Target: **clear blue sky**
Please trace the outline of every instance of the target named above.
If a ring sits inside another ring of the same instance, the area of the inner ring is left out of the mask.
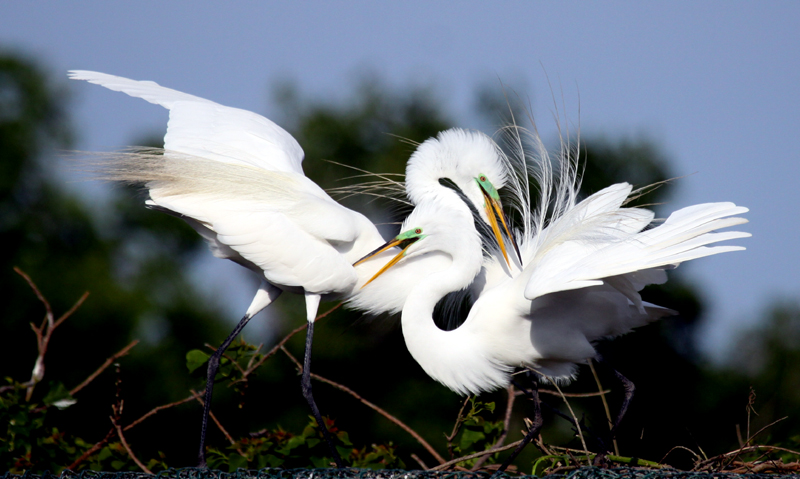
[[[679,181],[674,197],[661,213],[699,202],[732,201],[750,208],[746,252],[721,255],[682,266],[686,275],[704,287],[710,303],[705,334],[718,352],[733,332],[757,318],[763,307],[776,298],[797,298],[800,291],[798,220],[800,165],[800,2],[522,2],[254,2],[161,1],[113,2],[5,2],[0,3],[0,47],[37,55],[54,74],[65,75],[68,69],[89,69],[158,83],[220,102],[270,115],[277,111],[269,105],[269,84],[279,79],[295,80],[303,94],[331,100],[346,98],[359,71],[368,67],[393,85],[432,84],[460,126],[479,126],[473,110],[475,87],[498,77],[529,94],[545,140],[552,136],[552,102],[545,71],[572,121],[580,123],[583,136],[602,134],[612,137],[646,135],[658,141],[672,161],[675,176],[692,175]],[[106,150],[126,145],[139,134],[163,130],[167,115],[160,108],[100,88],[76,83],[72,86],[75,118],[81,136],[77,149]],[[247,304],[250,291],[237,300]]]

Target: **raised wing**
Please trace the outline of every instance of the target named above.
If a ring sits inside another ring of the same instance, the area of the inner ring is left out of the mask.
[[[97,72],[75,70],[69,72],[70,79],[83,80],[160,105],[171,111],[164,146],[165,150],[226,163],[254,166],[266,170],[303,174],[302,167],[304,153],[301,147],[291,135],[279,126],[265,117],[249,111],[224,106],[205,99],[163,87],[152,81],[138,81]]]
[[[685,261],[720,253],[746,249],[739,246],[706,246],[721,241],[751,236],[747,233],[734,231],[718,233],[712,231],[745,223],[746,219],[732,216],[748,212],[747,208],[737,206],[732,203],[712,203],[696,205],[676,211],[662,224],[646,231],[640,231],[652,220],[652,213],[641,209],[621,208],[620,196],[629,192],[614,186],[588,198],[574,208],[578,215],[571,211],[548,227],[543,239],[537,246],[538,253],[526,269],[524,297],[531,300],[549,293],[603,284],[604,280],[628,296],[636,303],[641,302],[636,292],[645,283],[663,282],[663,273],[655,273],[652,269],[669,269]],[[600,206],[596,208],[591,205],[581,206],[588,202]],[[564,219],[567,225],[559,224]]]

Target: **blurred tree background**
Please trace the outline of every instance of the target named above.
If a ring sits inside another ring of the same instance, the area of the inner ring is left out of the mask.
[[[116,187],[100,219],[52,173],[57,151],[71,148],[75,131],[68,114],[70,84],[63,78],[51,78],[35,60],[6,52],[0,55],[0,237],[3,247],[0,280],[4,297],[0,327],[0,374],[7,381],[27,382],[36,356],[36,342],[29,323],[40,322],[45,308],[13,267],[17,266],[31,277],[59,315],[69,309],[85,290],[91,293],[84,305],[56,331],[47,352],[45,378],[34,390],[34,401],[63,384],[68,390],[82,381],[106,359],[135,339],[143,340],[120,361],[119,377],[110,368],[76,397],[77,403],[63,410],[48,408],[45,425],[93,444],[106,434],[119,378],[125,406],[122,422],[127,423],[157,406],[185,398],[191,389],[203,390],[203,371],[187,372],[185,354],[208,343],[217,347],[231,327],[222,305],[198,291],[187,276],[191,263],[206,248],[198,236],[180,220],[143,208],[141,193]],[[753,431],[789,415],[755,440],[796,447],[800,430],[800,305],[784,301],[768,308],[758,329],[743,335],[735,356],[723,366],[708,366],[695,348],[694,334],[703,310],[702,287],[683,280],[679,268],[665,285],[646,289],[644,299],[682,313],[600,346],[601,355],[637,385],[637,395],[618,435],[621,454],[690,468],[693,456],[676,445],[712,456],[738,447],[737,429]],[[304,167],[308,176],[325,188],[344,186],[337,179],[358,174],[327,159],[374,172],[401,173],[414,146],[400,139],[420,142],[455,124],[431,88],[390,89],[375,76],[366,75],[347,102],[332,104],[305,99],[287,82],[274,90],[283,118],[275,118],[296,137],[306,152]],[[406,352],[396,318],[362,318],[358,313],[340,309],[319,324],[315,337],[313,372],[347,386],[409,424],[442,453],[463,399],[431,380]],[[309,419],[295,367],[285,355],[276,355],[249,380],[244,397],[223,385],[215,390],[213,410],[235,438],[267,427],[300,432]],[[583,191],[588,194],[615,182],[628,181],[641,186],[671,178],[668,162],[652,139],[581,138],[582,155],[586,162]],[[318,382],[313,389],[323,414],[335,420],[355,444],[393,443],[408,467],[416,467],[412,452],[430,464],[434,462],[407,433],[340,391]],[[160,413],[129,432],[127,439],[143,457],[157,457],[160,450],[170,467],[194,466],[201,407],[192,402]],[[385,225],[384,236],[394,235],[405,212],[387,203],[362,197],[345,199],[345,204]],[[499,85],[478,90],[476,108],[491,125],[510,111]],[[304,303],[295,295],[285,295],[273,306],[281,311],[277,337],[304,323]],[[577,445],[566,422],[546,412],[543,440],[556,445]],[[598,398],[570,401],[589,427],[603,431],[606,419]],[[533,411],[525,401],[518,403],[508,443],[521,437],[522,416]],[[598,389],[585,367],[569,391],[589,392]],[[600,370],[603,386],[612,389],[611,410],[620,403],[619,385],[611,374]],[[665,202],[672,188],[669,182],[643,200],[647,203]],[[210,428],[209,443],[222,448],[226,443],[218,429]],[[302,356],[302,334],[286,344],[296,357]],[[536,452],[531,446],[517,463],[525,472]],[[505,391],[481,399],[505,405]],[[561,399],[545,395],[544,400],[564,410]],[[758,414],[747,414],[752,388],[755,392],[754,409]],[[32,455],[33,470],[50,463]]]

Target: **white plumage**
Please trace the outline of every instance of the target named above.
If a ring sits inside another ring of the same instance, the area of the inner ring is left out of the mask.
[[[356,269],[352,264],[385,241],[366,217],[337,203],[322,189],[303,174],[303,150],[292,136],[273,122],[252,112],[228,107],[146,81],[137,81],[96,72],[72,71],[69,78],[88,81],[166,107],[170,112],[163,150],[114,154],[101,168],[103,178],[145,185],[149,196],[147,206],[184,219],[206,240],[214,256],[232,260],[256,272],[261,278],[260,286],[240,323],[210,358],[199,457],[200,464],[205,465],[204,439],[214,377],[220,357],[229,344],[253,316],[273,301],[285,290],[305,294],[308,329],[302,382],[303,392],[339,466],[342,462],[330,438],[311,394],[310,373],[310,351],[314,320],[322,297],[346,298],[360,292],[359,287],[377,271],[388,251],[366,261]],[[361,303],[362,307],[372,312],[382,312],[384,303]]]
[[[562,152],[558,168],[552,168],[537,136],[532,143],[539,155],[538,180],[541,189],[536,210],[524,210],[529,201],[520,182],[523,174],[508,170],[496,175],[511,186],[526,214],[518,234],[524,268],[510,268],[498,254],[482,257],[482,243],[466,200],[460,197],[462,205],[442,195],[424,197],[403,225],[404,231],[423,230],[423,235],[410,245],[398,265],[430,255],[450,259],[439,270],[420,278],[402,308],[402,330],[410,353],[429,375],[459,394],[475,394],[507,386],[514,369],[525,366],[557,379],[568,380],[574,375],[575,365],[595,357],[594,341],[618,335],[675,312],[642,301],[639,291],[647,284],[662,283],[667,280],[665,271],[687,260],[745,248],[737,246],[707,246],[720,241],[751,236],[741,232],[712,233],[716,230],[745,223],[746,219],[733,217],[748,210],[729,203],[712,203],[693,206],[676,211],[660,224],[652,223],[653,213],[645,209],[623,207],[633,190],[627,183],[615,184],[577,203],[579,183],[571,154]],[[453,331],[442,331],[432,320],[433,308],[446,294],[469,287],[475,299],[465,323]],[[444,136],[426,141],[417,151],[414,169],[423,170],[430,163],[430,175],[447,177],[453,143],[464,138]],[[468,140],[487,143],[474,151],[488,152],[482,157],[472,157],[469,163],[475,174],[525,164],[504,159],[488,136],[475,135]],[[449,171],[458,170],[463,164],[453,162]]]

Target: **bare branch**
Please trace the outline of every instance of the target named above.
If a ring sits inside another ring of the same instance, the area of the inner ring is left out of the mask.
[[[413,459],[420,465],[422,470],[426,470],[429,468],[428,467],[415,453],[411,453],[410,456]]]
[[[137,419],[126,426],[125,425],[124,431],[131,429],[151,416],[162,410],[168,409],[191,401],[196,399],[194,394],[186,398],[169,404],[158,406],[152,409]],[[205,393],[205,391],[200,392],[202,393],[196,394],[202,397]]]
[[[403,429],[418,441],[440,464],[445,462],[444,458],[426,441],[417,433],[404,423],[381,408],[360,396],[360,395],[345,386],[320,376],[312,372],[309,376],[317,380],[328,384],[340,390],[349,394],[366,406],[374,410]],[[280,349],[293,361],[300,372],[302,372],[302,364],[280,344]]]
[[[213,412],[209,410],[209,417],[213,420],[216,425],[229,441],[231,445],[236,446],[236,442],[213,413]],[[195,399],[199,402],[201,406],[205,405],[199,394],[195,390],[191,389],[189,390],[193,395]],[[236,447],[236,451],[244,458],[245,454],[240,448]]]
[[[57,327],[72,315],[85,301],[88,297],[90,293],[86,291],[67,312],[62,315],[53,325],[53,330]]]
[[[78,465],[80,464],[99,450],[113,437],[116,431],[116,427],[112,427],[103,439],[95,444],[89,449],[82,454],[82,455],[66,468],[68,470],[75,471]]]
[[[490,449],[495,449],[502,446],[509,433],[510,423],[512,412],[516,396],[514,386],[510,384],[507,388],[507,401],[506,410],[504,418],[504,428],[502,433],[494,444]],[[472,471],[476,471],[481,468],[486,461],[492,456],[487,455],[479,459],[471,469]]]
[[[753,445],[742,448],[710,458],[704,461],[697,463],[693,469],[695,472],[703,469],[717,461],[721,461],[730,457],[735,457],[740,454],[762,450],[769,452],[786,452],[800,456],[800,452],[789,449],[776,446]]]
[[[258,368],[268,359],[275,354],[278,350],[282,348],[285,343],[295,335],[303,330],[307,329],[308,323],[305,321],[303,325],[293,330],[280,341],[255,364],[248,367],[244,373],[242,378],[236,380],[231,383],[232,384],[243,381],[254,371]],[[319,315],[315,318],[315,322],[324,318],[343,305],[343,303],[341,302],[325,312]]]
[[[588,450],[586,445],[585,440],[578,421],[576,416],[571,406],[561,391],[557,383],[548,376],[545,376],[561,395],[573,419],[577,429],[580,440],[584,450]]]
[[[453,457],[453,453],[452,448],[453,446],[452,441],[455,437],[460,429],[463,421],[462,420],[463,413],[471,397],[467,396],[464,401],[459,411],[451,433],[450,435],[446,435],[448,452],[451,460]]]
[[[464,461],[483,456],[488,454],[492,454],[503,451],[511,449],[521,444],[523,440],[520,440],[505,446],[495,449],[487,450],[465,456],[452,460],[434,467],[429,470],[433,471],[440,470],[444,470],[449,467]]]
[[[597,392],[585,393],[573,393],[561,392],[553,390],[545,389],[540,389],[537,391],[541,394],[546,394],[561,397],[584,398],[588,398],[592,397],[601,396],[610,393],[610,390],[602,390]],[[514,393],[519,396],[527,394],[523,391],[517,391]]]
[[[118,423],[117,424],[116,418],[112,416],[111,419],[121,443],[127,452],[129,456],[137,465],[141,469],[148,474],[153,474],[135,455],[128,444],[124,436],[122,429]]]
[[[601,399],[607,419],[608,423],[609,430],[612,430],[614,426],[613,419],[612,421],[610,410],[605,394],[600,394]],[[588,362],[591,371],[596,383],[599,392],[603,392],[603,388],[599,377],[594,366],[594,362],[591,358]],[[615,455],[619,456],[620,454],[618,444],[616,437],[612,437],[612,441],[614,449]]]
[[[70,395],[74,395],[89,384],[116,360],[123,356],[127,355],[130,350],[139,343],[139,340],[133,340],[132,342],[110,357],[93,373],[89,377],[69,392]]]

